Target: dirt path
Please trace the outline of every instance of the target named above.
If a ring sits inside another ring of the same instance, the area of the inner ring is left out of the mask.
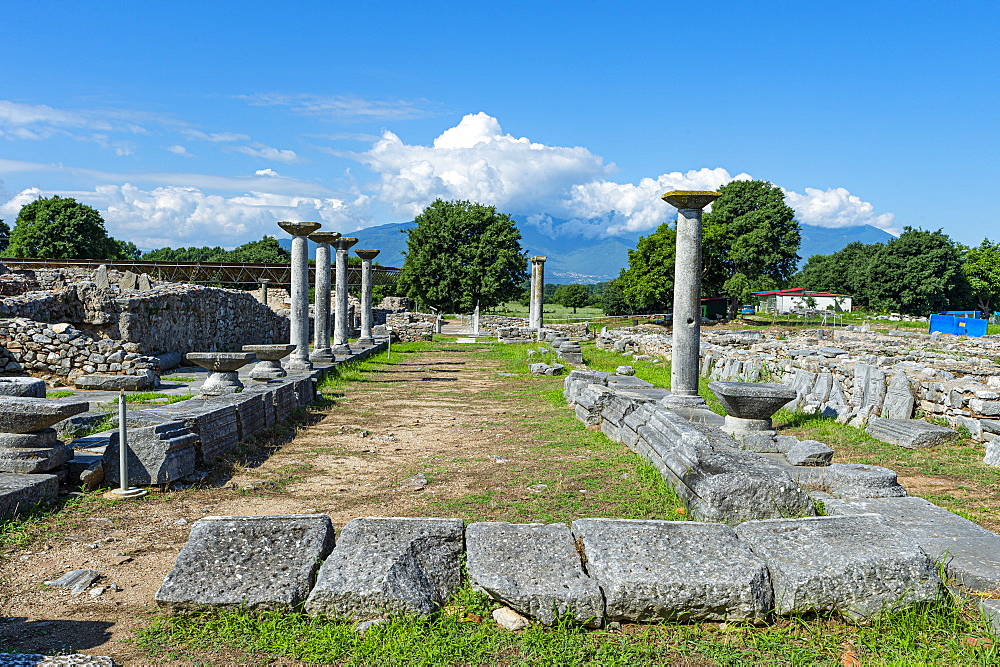
[[[258,515],[315,512],[328,513],[339,530],[350,519],[362,516],[449,516],[530,519],[533,492],[527,488],[538,465],[539,414],[519,401],[525,381],[498,375],[499,362],[484,361],[471,354],[473,346],[454,345],[448,352],[393,353],[393,364],[368,373],[330,406],[314,411],[296,431],[262,444],[272,448],[269,456],[251,451],[229,471],[210,479],[215,485],[153,495],[142,501],[112,503],[91,497],[44,520],[44,534],[23,548],[5,548],[0,566],[3,620],[0,624],[0,651],[39,652],[80,652],[111,656],[125,664],[143,664],[147,655],[132,643],[135,630],[149,622],[155,592],[187,538],[191,523],[206,515]],[[76,568],[94,568],[103,574],[96,584],[105,590],[96,598],[88,592],[76,596],[42,584]],[[552,488],[588,485],[586,470],[557,475],[545,467]],[[518,517],[507,517],[504,509],[521,502]],[[577,454],[550,454],[549,463]],[[557,387],[558,379],[539,380]],[[410,480],[418,472],[427,480]]]

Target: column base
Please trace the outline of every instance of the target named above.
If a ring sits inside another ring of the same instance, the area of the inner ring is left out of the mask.
[[[345,356],[353,354],[353,351],[349,344],[346,343],[342,344],[333,346],[332,351],[336,356]]]
[[[328,363],[332,363],[334,360],[334,354],[330,348],[321,348],[313,351],[309,356],[309,360],[313,362]]]
[[[314,369],[313,364],[306,358],[293,358],[285,363],[285,367],[289,370],[296,371],[310,371]]]
[[[700,395],[684,395],[672,394],[661,399],[661,405],[668,408],[677,407],[691,408],[708,407],[706,402]]]
[[[357,340],[355,344],[367,347],[374,346],[375,344],[375,339],[372,337],[362,337]]]

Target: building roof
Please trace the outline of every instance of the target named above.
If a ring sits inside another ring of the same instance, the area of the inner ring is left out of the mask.
[[[805,288],[787,288],[789,289],[780,290],[753,292],[756,296],[802,296],[825,297],[843,297],[852,298],[851,295],[840,294],[806,290]]]

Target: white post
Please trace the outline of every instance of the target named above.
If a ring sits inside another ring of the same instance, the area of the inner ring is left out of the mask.
[[[121,390],[119,398],[119,472],[120,479],[119,492],[124,494],[129,488],[127,461],[127,420],[125,391]]]

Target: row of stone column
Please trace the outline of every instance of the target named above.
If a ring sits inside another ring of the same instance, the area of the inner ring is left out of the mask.
[[[277,224],[285,231],[292,235],[291,272],[290,342],[295,348],[287,365],[292,370],[312,370],[314,361],[333,362],[336,355],[347,355],[353,353],[349,343],[348,300],[348,251],[358,242],[358,238],[344,237],[338,232],[319,232],[320,222],[283,222]],[[354,252],[362,259],[361,336],[357,343],[363,345],[375,344],[372,332],[372,261],[381,251],[372,249],[359,249]],[[316,257],[314,352],[309,355],[308,239],[318,243]],[[336,270],[333,329],[331,333],[330,303],[333,286],[331,279],[331,248],[336,251]]]

